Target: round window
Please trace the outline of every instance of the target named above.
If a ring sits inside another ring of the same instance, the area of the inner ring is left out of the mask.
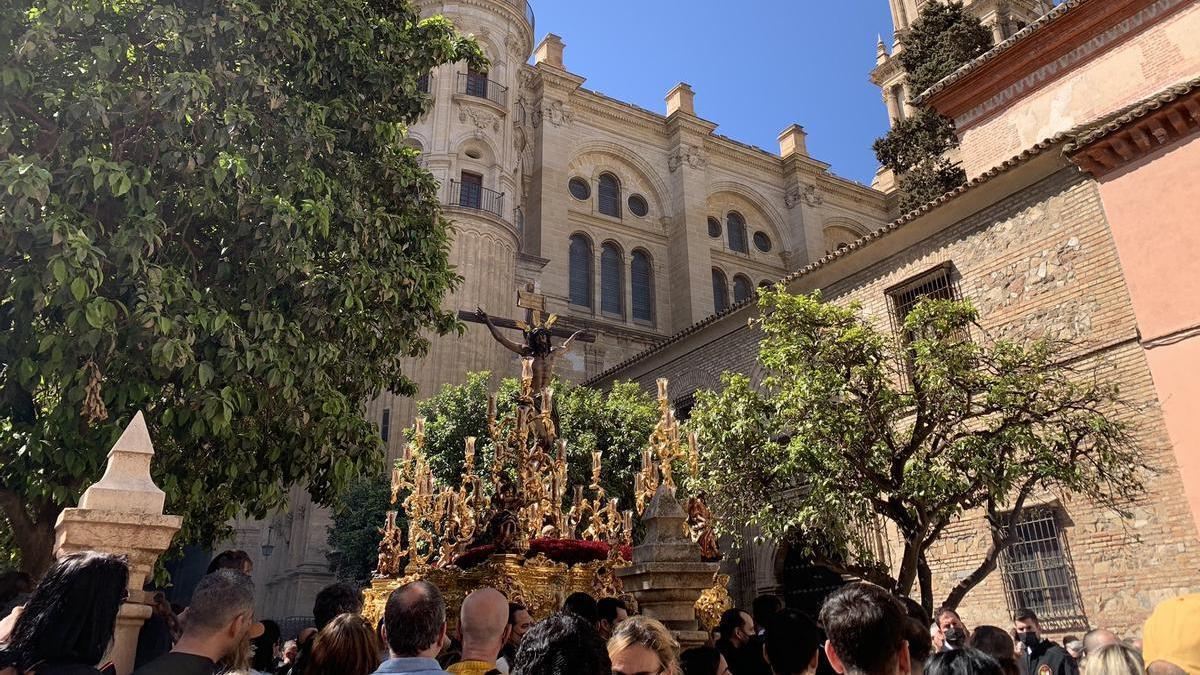
[[[587,181],[582,178],[576,177],[569,180],[569,190],[572,196],[577,199],[583,201],[589,199],[590,195],[590,187]]]
[[[640,195],[634,194],[629,197],[628,202],[629,211],[634,215],[638,217],[645,217],[648,213],[648,204],[645,198]]]
[[[722,229],[720,221],[710,216],[707,221],[708,227],[708,233],[711,238],[720,238],[722,235]]]
[[[772,248],[772,243],[768,235],[765,232],[759,231],[754,234],[753,240],[757,249],[764,253],[770,252]]]

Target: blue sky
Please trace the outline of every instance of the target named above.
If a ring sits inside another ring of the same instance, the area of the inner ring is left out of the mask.
[[[574,0],[531,0],[537,19],[537,40],[550,31],[561,36],[566,44],[566,67],[586,79],[585,87],[660,113],[665,112],[664,96],[678,81],[689,82],[696,92],[697,115],[720,125],[716,133],[778,153],[777,134],[794,121],[803,125],[808,133],[808,150],[814,158],[830,163],[835,174],[869,184],[877,166],[869,145],[887,129],[886,111],[879,92],[866,78],[874,65],[876,36],[890,34],[892,27],[886,0],[745,0],[735,3],[712,0],[609,0],[603,3]]]

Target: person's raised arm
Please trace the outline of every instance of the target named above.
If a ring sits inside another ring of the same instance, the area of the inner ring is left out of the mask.
[[[512,341],[501,334],[492,321],[489,315],[481,308],[477,307],[476,316],[486,324],[491,334],[495,340],[511,351],[522,356],[526,355],[524,346]]]

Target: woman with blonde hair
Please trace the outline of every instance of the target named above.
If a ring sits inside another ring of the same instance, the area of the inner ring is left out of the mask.
[[[356,614],[346,613],[336,617],[320,631],[314,639],[309,661],[303,675],[370,675],[379,667],[381,646],[376,632],[364,618]]]
[[[1145,668],[1142,655],[1135,649],[1123,643],[1117,643],[1104,646],[1094,653],[1087,654],[1085,670],[1085,675],[1140,675],[1145,672]]]
[[[607,644],[607,651],[612,664],[612,675],[676,675],[679,651],[679,644],[665,626],[659,621],[642,616],[634,616],[619,624]]]

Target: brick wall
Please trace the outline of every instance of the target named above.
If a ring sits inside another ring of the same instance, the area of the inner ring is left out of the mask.
[[[1135,634],[1158,600],[1185,592],[1200,591],[1200,542],[1190,516],[1143,352],[1138,342],[1134,315],[1094,182],[1070,168],[1057,173],[881,262],[823,289],[826,298],[835,302],[857,301],[878,327],[891,329],[890,307],[884,290],[945,262],[953,263],[956,290],[978,306],[984,331],[1009,338],[1048,336],[1071,341],[1076,368],[1095,369],[1120,383],[1129,408],[1121,413],[1136,422],[1147,460],[1158,469],[1144,498],[1127,506],[1130,519],[1067,496],[1039,495],[1033,503],[1056,503],[1063,509],[1065,537],[1071,555],[1087,623]],[[636,373],[636,380],[649,388],[660,375],[673,379],[672,393],[679,397],[698,387],[713,387],[725,369],[754,374],[757,335],[739,319],[741,326],[678,351],[680,356],[653,371]],[[983,521],[975,514],[950,527],[931,557],[936,601],[940,601],[956,581],[975,568],[989,541]],[[995,573],[968,595],[961,612],[969,625],[1009,625],[1010,613],[1000,573]],[[799,292],[813,291],[803,275],[792,289]],[[886,238],[871,246],[887,246]]]

